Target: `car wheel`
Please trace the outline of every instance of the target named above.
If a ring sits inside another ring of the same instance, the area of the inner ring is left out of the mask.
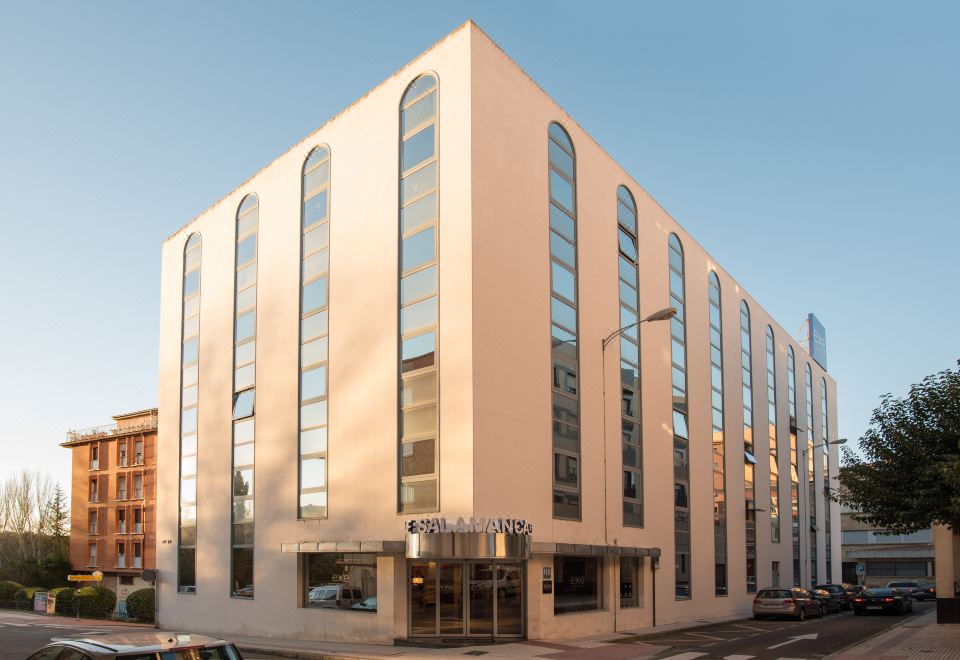
[[[822,618],[826,615],[826,611],[823,605],[821,603],[818,609],[818,618]]]
[[[798,620],[802,622],[803,621],[805,621],[806,617],[806,610],[805,606],[801,606],[799,610],[798,616]]]
[[[864,610],[854,609],[854,615],[859,616],[863,615],[866,612],[862,611]]]

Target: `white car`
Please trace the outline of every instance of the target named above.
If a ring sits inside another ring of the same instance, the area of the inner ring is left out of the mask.
[[[312,588],[308,593],[308,606],[313,607],[344,609],[351,609],[354,605],[362,602],[363,598],[360,589],[338,584],[325,584]]]

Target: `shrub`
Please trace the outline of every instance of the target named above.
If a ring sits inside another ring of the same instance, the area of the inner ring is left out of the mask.
[[[23,588],[21,584],[11,581],[2,581],[0,584],[0,600],[15,600],[15,595],[19,590]]]
[[[46,592],[47,590],[41,587],[22,587],[14,593],[14,601],[24,601],[33,602],[34,594],[38,592]]]
[[[57,613],[66,614],[75,614],[74,604],[76,589],[69,587],[60,587],[51,590],[50,593],[55,595],[56,599],[56,603],[55,608]]]
[[[116,594],[111,590],[105,587],[99,586],[89,586],[78,589],[75,594],[75,601],[80,615],[95,618],[104,618],[109,616],[112,612],[116,603]]]
[[[145,588],[132,592],[127,596],[126,601],[127,615],[140,621],[153,621],[155,612],[155,593],[153,588]]]

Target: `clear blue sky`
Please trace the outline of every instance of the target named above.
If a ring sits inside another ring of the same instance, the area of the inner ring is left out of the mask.
[[[0,192],[2,311],[0,315],[0,479],[19,467],[48,469],[63,484],[69,480],[68,452],[58,447],[67,429],[108,423],[112,414],[155,406],[160,248],[165,237],[458,25],[471,17],[565,108],[788,329],[798,331],[807,312],[814,311],[827,328],[830,371],[839,383],[840,436],[859,438],[881,393],[901,393],[928,373],[950,367],[960,355],[957,250],[960,243],[960,2],[887,2],[869,0],[839,2],[519,2],[3,3],[0,8]]]

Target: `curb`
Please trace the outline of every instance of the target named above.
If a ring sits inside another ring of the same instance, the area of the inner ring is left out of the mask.
[[[376,660],[375,656],[366,656],[329,654],[321,652],[303,651],[272,648],[263,648],[252,646],[238,646],[239,651],[244,654],[256,654],[298,659],[299,660]]]

